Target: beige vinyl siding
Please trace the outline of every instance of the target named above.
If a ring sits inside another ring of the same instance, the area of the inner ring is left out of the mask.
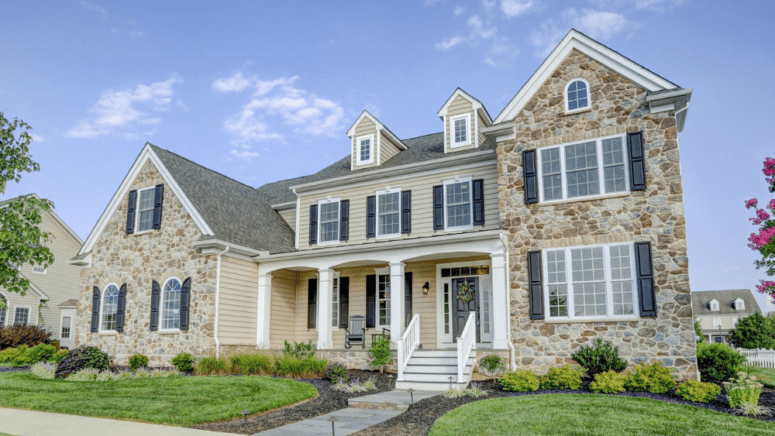
[[[297,315],[296,304],[297,297],[296,294],[297,273],[289,270],[280,270],[272,273],[271,290],[270,333],[270,347],[275,349],[283,347],[285,339],[292,343],[296,340],[295,329],[295,324]]]
[[[391,188],[399,187],[403,190],[411,190],[412,203],[411,208],[411,234],[401,234],[399,238],[408,239],[444,234],[444,230],[433,231],[433,209],[432,186],[443,184],[443,180],[452,178],[457,175],[463,177],[471,175],[473,179],[484,179],[485,209],[485,226],[475,226],[473,231],[498,229],[499,216],[497,190],[497,171],[496,164],[493,160],[492,164],[472,169],[463,169],[439,174],[411,176],[404,180],[388,182]],[[309,244],[309,221],[310,205],[317,204],[319,200],[329,195],[350,201],[349,241],[340,241],[339,245],[351,245],[378,242],[377,238],[366,238],[366,198],[375,194],[375,190],[384,189],[387,184],[383,182],[376,182],[366,186],[351,188],[345,186],[338,190],[332,190],[317,194],[306,195],[301,198],[299,240],[301,249],[318,248]]]
[[[279,214],[294,231],[296,230],[296,209],[294,208],[292,209],[286,209],[278,211]]]
[[[478,120],[474,112],[472,103],[461,95],[458,95],[450,105],[447,110],[445,131],[447,148],[446,152],[453,152],[475,148],[475,143],[472,141],[471,145],[452,148],[453,130],[451,120],[453,117],[465,114],[470,114],[470,130],[469,135],[473,136],[474,124]]]
[[[483,130],[486,126],[485,122],[482,118],[481,114],[477,110],[476,113],[476,117],[478,128],[477,132],[478,136],[478,144],[481,148],[481,145],[485,143],[486,139],[486,138],[482,132]]]
[[[379,162],[376,160],[377,134],[376,125],[367,117],[363,117],[363,118],[355,129],[355,133],[352,139],[352,149],[353,169],[359,169],[377,166]],[[369,135],[374,134],[373,144],[371,144],[371,152],[374,156],[374,162],[369,164],[357,165],[358,153],[358,148],[357,139],[361,136]]]
[[[0,294],[5,297],[7,306],[6,313],[5,325],[13,326],[16,307],[25,307],[29,308],[29,325],[41,325],[48,328],[52,333],[52,339],[58,339],[58,334],[57,330],[59,325],[59,319],[53,324],[45,324],[40,322],[39,315],[39,295],[30,289],[24,296],[18,293],[8,291],[4,289],[0,288]],[[56,311],[56,316],[59,317],[59,309],[57,306]]]
[[[221,263],[218,338],[222,345],[256,345],[257,317],[258,267],[255,263],[223,255]]]
[[[387,136],[380,132],[381,139],[380,140],[380,164],[384,163],[394,156],[400,152],[400,150]]]

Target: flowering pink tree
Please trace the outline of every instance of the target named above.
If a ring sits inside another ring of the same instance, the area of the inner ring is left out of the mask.
[[[758,199],[754,198],[746,201],[744,206],[748,209],[754,208],[755,212],[755,216],[750,219],[754,226],[758,226],[758,233],[751,233],[748,246],[753,250],[759,252],[762,256],[761,260],[756,260],[755,264],[757,268],[766,268],[767,276],[775,276],[775,219],[771,218],[771,213],[775,216],[775,199],[770,200],[766,207],[758,209]],[[775,159],[768,157],[763,161],[763,172],[766,177],[770,192],[775,192]],[[760,283],[756,287],[760,293],[769,294],[775,302],[775,281],[769,280],[760,280]]]

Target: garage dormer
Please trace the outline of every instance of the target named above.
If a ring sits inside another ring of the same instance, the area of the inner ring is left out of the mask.
[[[379,166],[403,150],[408,149],[396,136],[372,115],[364,110],[355,122],[347,132],[351,140],[351,170],[355,170]]]
[[[444,141],[445,153],[473,149],[480,147],[486,141],[481,129],[492,125],[492,120],[482,103],[460,88],[456,90],[439,111],[438,115],[444,121]]]

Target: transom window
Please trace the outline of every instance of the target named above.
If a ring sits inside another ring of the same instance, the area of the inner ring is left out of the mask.
[[[0,294],[0,326],[4,326],[6,324],[7,314],[7,300],[4,296]]]
[[[392,189],[389,191],[382,191],[382,193],[377,192],[378,236],[383,236],[396,235],[400,234],[400,212],[401,208],[400,201],[400,189]]]
[[[471,144],[470,131],[470,113],[450,118],[451,132],[450,136],[451,138],[451,147],[463,146]]]
[[[119,288],[113,284],[107,286],[104,292],[102,302],[102,317],[101,330],[106,331],[115,331],[117,326],[117,315]]]
[[[566,86],[566,112],[570,112],[590,108],[589,99],[589,83],[583,79],[574,79]]]
[[[164,284],[162,299],[162,319],[161,330],[174,330],[180,328],[180,312],[181,290],[181,282],[175,278],[171,278]]]
[[[637,314],[635,305],[636,297],[635,277],[632,250],[632,246],[628,244],[570,248],[544,251],[545,278],[546,276],[545,293],[548,304],[550,318],[575,318],[630,317]]]
[[[30,321],[30,308],[26,307],[16,307],[14,315],[14,326],[28,326]]]
[[[625,192],[628,188],[623,137],[617,137],[601,139],[549,148],[541,149],[539,155],[539,169],[542,183],[541,196],[543,201],[552,201]]]
[[[446,229],[470,227],[472,224],[472,219],[471,215],[472,209],[472,197],[471,180],[464,180],[466,181],[453,182],[445,184]]]
[[[357,148],[357,164],[366,164],[374,162],[374,149],[373,144],[374,140],[374,136],[373,134],[367,135],[356,138]]]
[[[62,326],[60,338],[65,339],[70,338],[70,334],[71,318],[72,317],[66,316],[62,318]]]
[[[381,327],[390,327],[390,305],[391,283],[389,274],[381,274],[377,276],[378,286],[377,292],[378,302],[378,325]]]
[[[320,231],[319,240],[322,242],[333,242],[339,240],[339,216],[340,202],[338,201],[324,201],[319,203]]]
[[[137,203],[137,232],[152,230],[153,226],[153,214],[155,203],[155,187],[151,187],[139,191]]]

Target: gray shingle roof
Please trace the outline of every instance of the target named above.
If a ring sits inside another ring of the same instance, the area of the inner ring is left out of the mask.
[[[76,299],[70,299],[58,305],[58,307],[77,307],[78,305],[78,300]]]
[[[203,235],[199,240],[209,240],[216,239],[262,251],[277,252],[286,252],[295,250],[294,234],[283,218],[271,208],[272,198],[253,188],[193,162],[172,152],[150,144],[153,149],[177,183],[213,232],[213,236]]]
[[[691,292],[693,312],[695,316],[700,315],[715,315],[750,314],[754,312],[762,313],[759,305],[750,289],[733,290],[701,291]],[[739,311],[734,309],[733,302],[738,298],[743,299],[745,306],[745,310]],[[716,299],[719,303],[719,311],[710,311],[710,300]]]

